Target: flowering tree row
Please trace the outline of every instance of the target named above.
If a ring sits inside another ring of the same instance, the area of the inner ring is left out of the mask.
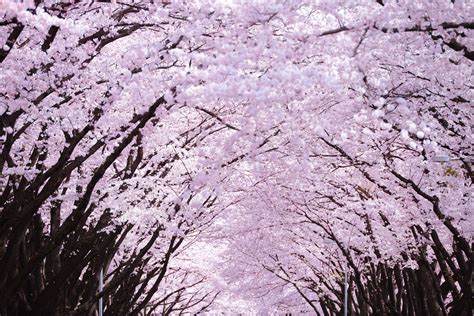
[[[350,72],[336,73],[341,81],[288,105],[286,122],[282,124],[275,151],[244,168],[229,192],[237,192],[239,202],[227,218],[233,228],[231,233],[223,229],[215,236],[229,241],[227,277],[234,292],[248,299],[262,314],[284,312],[332,315],[343,313],[344,305],[344,274],[349,273],[348,310],[353,315],[470,315],[472,311],[472,282],[473,238],[471,209],[473,176],[472,169],[472,22],[466,14],[473,4],[444,1],[427,2],[422,4],[398,4],[389,1],[373,4],[369,12],[357,13],[358,27],[350,26],[350,13],[342,13],[340,32],[330,34],[331,44],[323,38],[311,43],[318,46],[320,55],[330,48],[339,51],[320,60],[325,63],[332,62],[341,67],[338,59],[347,58],[347,62],[360,77],[351,78]],[[443,163],[433,161],[439,154],[458,159]],[[369,14],[376,12],[378,20]]]
[[[473,9],[469,2],[441,0],[415,3],[399,1],[294,1],[249,1],[226,3],[208,1],[133,2],[9,1],[1,6],[0,94],[1,136],[0,285],[2,314],[94,314],[101,297],[107,314],[172,313],[197,313],[219,308],[215,298],[220,294],[245,298],[249,305],[242,305],[240,311],[338,314],[344,308],[344,271],[349,273],[349,306],[351,314],[468,315],[472,308],[472,276],[473,254],[470,208],[473,176],[469,158],[472,153],[472,22],[468,13]],[[209,269],[186,263],[188,250],[210,240],[229,247],[220,270],[228,285],[223,289],[212,286]],[[438,165],[431,159],[442,153],[460,160]],[[98,291],[101,270],[106,280],[102,291]]]

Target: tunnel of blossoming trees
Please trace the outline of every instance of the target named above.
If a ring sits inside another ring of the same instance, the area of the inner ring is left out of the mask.
[[[372,315],[472,316],[474,254],[473,175],[474,151],[474,2],[469,0],[211,0],[123,1],[2,0],[0,10],[0,315]]]

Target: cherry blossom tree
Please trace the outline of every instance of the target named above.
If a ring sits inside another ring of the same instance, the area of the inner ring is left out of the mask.
[[[214,187],[202,182],[209,168],[203,167],[197,174],[195,149],[206,150],[206,140],[227,127],[219,122],[210,107],[200,110],[186,106],[186,100],[175,100],[182,92],[177,90],[178,82],[191,79],[184,74],[190,71],[191,54],[198,55],[206,43],[191,35],[186,41],[181,34],[198,25],[185,20],[211,14],[193,6],[75,3],[54,1],[29,5],[7,3],[2,13],[2,26],[7,37],[2,52],[2,173],[2,233],[1,263],[2,313],[84,314],[94,312],[98,298],[105,297],[106,312],[113,314],[137,313],[148,307],[149,312],[162,307],[168,313],[193,307],[198,310],[208,305],[213,295],[193,290],[203,282],[195,274],[177,269],[169,274],[170,261],[182,244],[186,235],[193,233],[209,220],[215,200]],[[98,277],[101,270],[105,272],[105,288],[98,294]],[[145,17],[149,10],[154,10],[154,18]],[[149,37],[150,41],[144,44],[143,39]],[[164,286],[161,297],[157,292]]]
[[[350,314],[398,314],[469,315],[472,310],[472,221],[470,215],[472,172],[469,158],[472,154],[472,51],[468,38],[472,37],[472,24],[462,9],[473,7],[468,3],[437,1],[415,4],[383,2],[359,9],[368,11],[341,15],[340,28],[312,43],[316,46],[334,50],[334,55],[321,59],[326,63],[334,62],[337,67],[349,63],[360,76],[334,72],[337,85],[316,103],[309,105],[304,114],[292,115],[305,101],[288,106],[289,126],[281,125],[281,139],[277,150],[242,172],[247,178],[235,185],[243,195],[236,214],[246,213],[236,222],[233,234],[224,234],[231,242],[228,260],[232,262],[238,249],[238,258],[229,270],[230,276],[236,268],[240,277],[258,278],[259,282],[239,281],[241,290],[258,292],[253,302],[262,307],[261,312],[312,312],[326,315],[339,313],[343,310],[344,293],[343,274],[347,264],[350,275]],[[431,159],[441,153],[460,159],[449,164],[438,164]],[[344,45],[344,53],[335,51]],[[325,42],[329,35],[333,44]]]

